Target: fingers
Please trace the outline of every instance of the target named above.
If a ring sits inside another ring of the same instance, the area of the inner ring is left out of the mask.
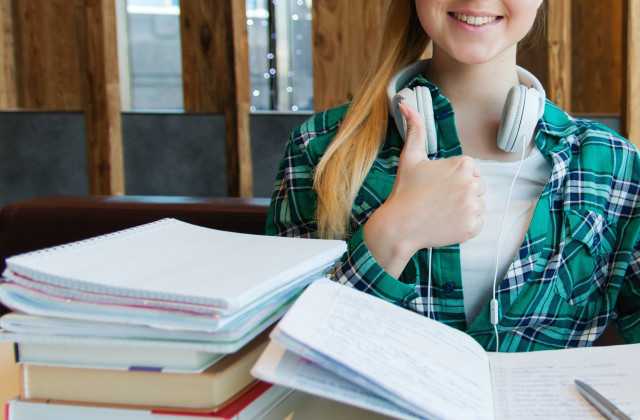
[[[478,175],[475,179],[476,189],[478,197],[479,196],[483,196],[486,191],[486,184],[484,180],[479,176]]]
[[[411,251],[427,247],[442,246],[465,242],[479,233],[483,226],[483,216],[486,204],[482,198],[486,191],[486,184],[482,178],[481,167],[475,159],[465,155],[429,161],[426,150],[426,132],[424,119],[413,106],[405,103],[398,106],[406,121],[407,133],[404,146],[400,157],[394,186],[385,206],[394,216],[392,225],[401,226],[405,243]],[[407,224],[407,216],[413,221]]]
[[[450,238],[452,243],[464,243],[478,235],[481,231],[484,225],[484,220],[483,216],[485,209],[485,201],[479,196],[475,196],[473,197],[468,197],[465,204],[459,206],[455,221],[456,230],[454,230],[455,234]]]
[[[466,155],[463,155],[456,158],[459,160],[459,167],[463,170],[468,172],[466,173],[471,173],[475,177],[481,177],[482,173],[481,172],[481,168],[477,161],[471,157]]]
[[[404,149],[413,154],[418,154],[426,158],[427,157],[426,148],[426,135],[425,122],[418,112],[413,106],[401,103],[399,104],[399,108],[406,121],[407,127],[407,131]]]
[[[475,220],[474,225],[470,231],[469,233],[469,237],[465,240],[462,242],[466,242],[471,239],[475,237],[481,232],[484,225],[484,220],[481,216],[477,216]]]
[[[453,158],[450,159],[457,160],[457,171],[462,174],[462,179],[466,179],[467,184],[469,187],[469,192],[481,197],[486,191],[486,184],[481,176],[481,168],[477,161],[469,156],[464,155]]]
[[[473,158],[466,156],[459,156],[459,170],[462,174],[460,180],[462,184],[458,184],[463,197],[457,207],[458,214],[456,218],[459,224],[459,238],[460,243],[464,242],[478,235],[484,226],[483,215],[485,211],[486,205],[482,197],[486,191],[486,184],[481,175],[480,167],[477,162]]]
[[[476,177],[481,177],[482,173],[481,172],[481,168],[479,164],[474,160],[474,162],[473,175]]]

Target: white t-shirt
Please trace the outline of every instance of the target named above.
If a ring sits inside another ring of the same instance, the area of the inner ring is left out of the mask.
[[[496,254],[499,230],[507,201],[509,189],[521,161],[504,162],[476,159],[482,170],[482,177],[486,184],[486,192],[483,196],[486,207],[483,217],[484,223],[479,235],[460,245],[462,283],[466,319],[468,325],[475,319],[486,303],[491,297],[496,264]],[[499,286],[521,245],[529,226],[536,204],[550,177],[551,165],[543,156],[538,148],[534,148],[525,158],[514,186],[508,211],[502,227],[502,236],[498,262],[496,288]]]

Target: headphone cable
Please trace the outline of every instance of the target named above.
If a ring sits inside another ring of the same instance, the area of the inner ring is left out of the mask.
[[[495,270],[492,291],[492,298],[490,304],[490,321],[494,329],[496,340],[496,352],[499,352],[499,337],[497,329],[498,318],[499,318],[498,302],[496,298],[496,288],[498,271],[500,247],[502,236],[502,228],[507,215],[514,186],[524,161],[526,148],[526,136],[522,136],[523,143],[522,148],[522,152],[519,164],[514,177],[510,186],[507,201],[500,225],[499,227],[496,251],[496,255]]]

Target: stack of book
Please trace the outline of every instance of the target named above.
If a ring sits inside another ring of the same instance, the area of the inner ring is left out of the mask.
[[[48,417],[47,413],[66,418],[102,418],[143,419],[172,414],[166,419],[193,418],[194,413],[220,418],[252,418],[273,408],[291,389],[255,380],[249,371],[267,344],[269,332],[307,285],[324,276],[346,249],[344,241],[272,237],[225,232],[192,225],[173,219],[164,220],[87,240],[8,258],[0,289],[0,301],[14,311],[0,319],[0,340],[16,342],[16,360],[21,364],[21,396],[9,402],[7,412],[11,420]]]

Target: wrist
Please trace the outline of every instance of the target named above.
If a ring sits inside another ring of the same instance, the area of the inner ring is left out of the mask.
[[[408,235],[404,234],[400,226],[402,226],[401,221],[397,221],[392,212],[387,212],[385,206],[383,205],[373,213],[363,228],[363,235],[365,244],[375,261],[388,273],[394,277],[398,278],[404,269],[407,263],[417,250],[412,247],[408,239]]]

